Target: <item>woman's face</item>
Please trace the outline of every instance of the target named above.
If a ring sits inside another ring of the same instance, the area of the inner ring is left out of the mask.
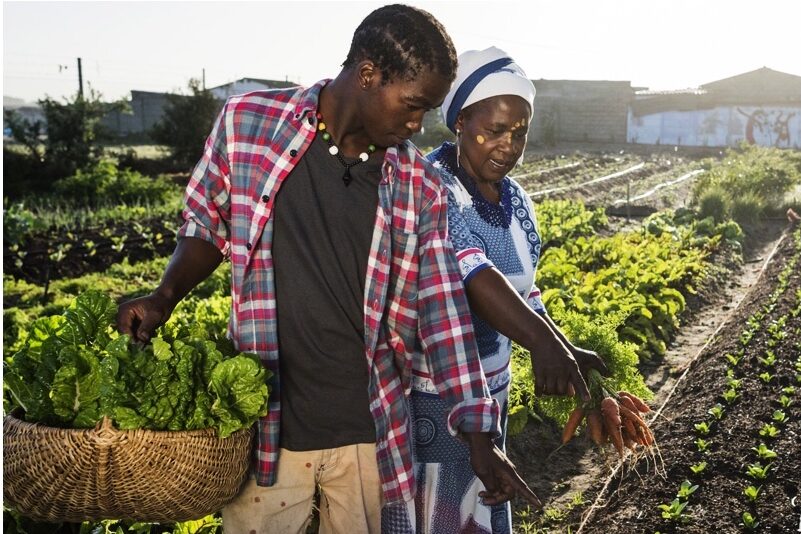
[[[522,97],[511,95],[501,95],[476,102],[461,111],[457,118],[456,129],[460,132],[460,165],[475,179],[482,182],[495,182],[500,180],[512,170],[525,149],[532,110]]]

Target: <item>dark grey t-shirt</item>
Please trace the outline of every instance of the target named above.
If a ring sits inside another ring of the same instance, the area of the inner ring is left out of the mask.
[[[326,142],[318,135],[306,153],[283,185],[276,199],[274,217],[273,257],[275,274],[281,387],[281,447],[291,450],[314,450],[375,441],[375,425],[369,410],[368,373],[364,342],[364,298],[365,276],[377,209],[381,160],[377,157],[351,167],[353,181],[346,187],[342,179],[345,169],[338,159],[329,154]]]

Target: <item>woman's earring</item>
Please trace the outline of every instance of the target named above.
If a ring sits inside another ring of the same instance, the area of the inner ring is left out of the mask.
[[[457,165],[457,169],[460,168],[460,148],[461,134],[461,130],[456,129],[456,134],[456,145],[457,159],[456,163]]]

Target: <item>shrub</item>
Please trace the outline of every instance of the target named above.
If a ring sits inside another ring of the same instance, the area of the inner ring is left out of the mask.
[[[741,225],[753,225],[761,218],[765,210],[763,200],[760,195],[754,192],[746,192],[732,199],[731,204],[731,218]]]
[[[717,224],[726,219],[729,208],[729,202],[727,193],[721,186],[713,186],[703,192],[698,201],[700,216],[700,220],[711,216]]]
[[[78,170],[75,174],[56,183],[55,190],[64,200],[75,200],[93,206],[101,204],[145,202],[163,202],[174,187],[168,180],[161,177],[149,178],[137,172],[126,169],[120,170],[113,160],[105,159],[84,170]]]

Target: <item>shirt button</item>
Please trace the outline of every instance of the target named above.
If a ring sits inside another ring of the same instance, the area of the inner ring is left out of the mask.
[[[308,123],[311,125],[315,124],[314,123],[314,117],[310,115],[308,118]]]
[[[386,260],[387,256],[387,251],[388,250],[384,249],[381,254],[383,259]]]
[[[297,150],[293,149],[291,150],[290,151],[290,156],[293,157],[297,156]]]
[[[268,202],[270,198],[269,195],[263,195],[261,198],[264,203]]]
[[[253,249],[252,248],[252,244],[251,243],[247,243],[246,245],[246,249],[249,250]]]

